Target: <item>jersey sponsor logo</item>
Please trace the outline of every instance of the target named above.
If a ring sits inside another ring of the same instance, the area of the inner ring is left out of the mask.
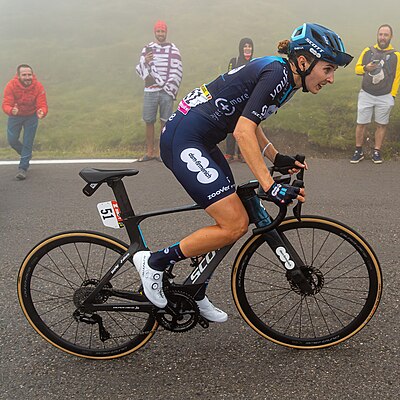
[[[232,185],[227,185],[229,186],[224,186],[216,191],[217,192],[212,193],[207,196],[209,200],[220,195],[225,192],[229,191],[231,189]]]
[[[222,98],[219,98],[215,100],[215,105],[224,115],[229,116],[233,114],[235,112],[236,108],[226,99]]]
[[[271,106],[264,105],[262,109],[261,113],[259,113],[256,111],[252,111],[252,114],[256,116],[261,120],[263,120],[267,118],[271,115],[278,111],[278,107],[275,105],[269,105]]]
[[[210,115],[213,119],[218,121],[219,119],[222,115],[229,116],[233,115],[236,110],[236,106],[241,103],[246,102],[249,98],[250,97],[248,93],[245,93],[240,96],[232,99],[219,98],[215,100],[215,105],[217,109],[214,113]]]
[[[209,164],[209,160],[202,156],[202,152],[198,149],[194,148],[189,148],[182,151],[180,155],[181,160],[187,164],[188,170],[192,172],[197,173],[197,179],[200,183],[205,184],[212,183],[217,179],[219,175],[217,170],[213,168],[208,168]]]
[[[271,98],[274,100],[279,93],[281,93],[284,88],[287,87],[288,81],[288,72],[286,68],[284,68],[283,71],[284,76],[280,82],[277,85],[272,93],[270,93]]]

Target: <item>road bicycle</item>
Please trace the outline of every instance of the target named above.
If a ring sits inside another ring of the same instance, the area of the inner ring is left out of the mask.
[[[72,355],[92,359],[113,359],[135,352],[149,341],[160,326],[171,332],[186,332],[198,325],[208,328],[210,323],[200,315],[195,299],[233,244],[189,260],[190,268],[188,275],[180,279],[172,266],[165,271],[163,284],[168,303],[164,309],[157,308],[145,297],[139,276],[131,258],[135,252],[148,249],[139,223],[148,218],[169,214],[199,210],[196,204],[138,214],[134,212],[122,179],[139,173],[136,169],[107,170],[85,168],[79,174],[86,182],[83,192],[89,197],[105,182],[113,191],[115,200],[97,205],[105,226],[125,226],[130,240],[129,244],[106,234],[90,231],[71,231],[58,233],[40,242],[28,254],[21,265],[18,277],[18,298],[25,316],[34,329],[49,343]],[[319,216],[301,215],[301,203],[294,206],[294,217],[286,217],[287,207],[282,204],[275,219],[264,207],[265,196],[256,180],[237,186],[237,192],[249,215],[250,223],[256,226],[236,256],[231,273],[231,286],[234,302],[240,315],[255,332],[275,343],[297,349],[317,349],[330,347],[349,339],[366,325],[377,309],[382,291],[382,275],[378,259],[369,244],[353,229],[335,220]],[[271,170],[275,182],[303,186],[303,170],[292,176]]]

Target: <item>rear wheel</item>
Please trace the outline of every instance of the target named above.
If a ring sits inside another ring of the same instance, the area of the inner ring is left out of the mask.
[[[144,313],[102,311],[90,314],[81,314],[77,307],[96,285],[107,271],[127,249],[127,245],[113,237],[94,232],[82,231],[61,233],[44,240],[31,250],[23,262],[18,275],[18,296],[23,312],[31,325],[47,342],[68,353],[85,358],[108,359],[120,357],[136,351],[150,340],[158,326],[154,316]],[[140,279],[133,264],[128,260],[98,295],[95,302],[111,304],[115,302],[121,303],[121,299],[110,297],[107,288],[133,291],[140,287]]]
[[[367,242],[354,231],[338,222],[325,217],[302,217],[302,222],[292,219],[285,220],[277,229],[281,235],[285,236],[303,261],[302,271],[308,278],[313,287],[313,293],[309,295],[302,294],[301,290],[287,279],[285,270],[265,240],[263,235],[253,236],[243,246],[236,259],[232,273],[232,291],[237,308],[244,319],[254,330],[264,337],[276,343],[293,348],[310,349],[329,347],[350,338],[364,327],[376,311],[381,296],[382,286],[382,275],[378,260]]]

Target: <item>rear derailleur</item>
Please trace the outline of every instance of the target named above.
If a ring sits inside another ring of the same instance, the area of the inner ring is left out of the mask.
[[[87,314],[83,313],[78,310],[74,310],[76,311],[72,314],[77,322],[82,322],[87,324],[92,325],[98,324],[100,341],[101,339],[102,343],[111,338],[111,337],[110,333],[106,330],[103,324],[102,318],[100,315],[96,314]]]

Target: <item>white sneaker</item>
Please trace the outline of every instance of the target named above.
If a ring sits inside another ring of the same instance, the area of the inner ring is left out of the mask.
[[[219,309],[212,304],[206,296],[204,299],[197,301],[196,302],[198,306],[200,311],[200,315],[206,319],[211,322],[216,322],[221,323],[227,321],[228,317],[227,313]]]
[[[150,251],[141,251],[134,254],[133,259],[136,268],[139,273],[143,286],[144,292],[149,301],[155,305],[160,308],[164,308],[167,304],[167,300],[163,291],[162,284],[163,272],[152,269],[148,264],[148,260],[150,256]]]

